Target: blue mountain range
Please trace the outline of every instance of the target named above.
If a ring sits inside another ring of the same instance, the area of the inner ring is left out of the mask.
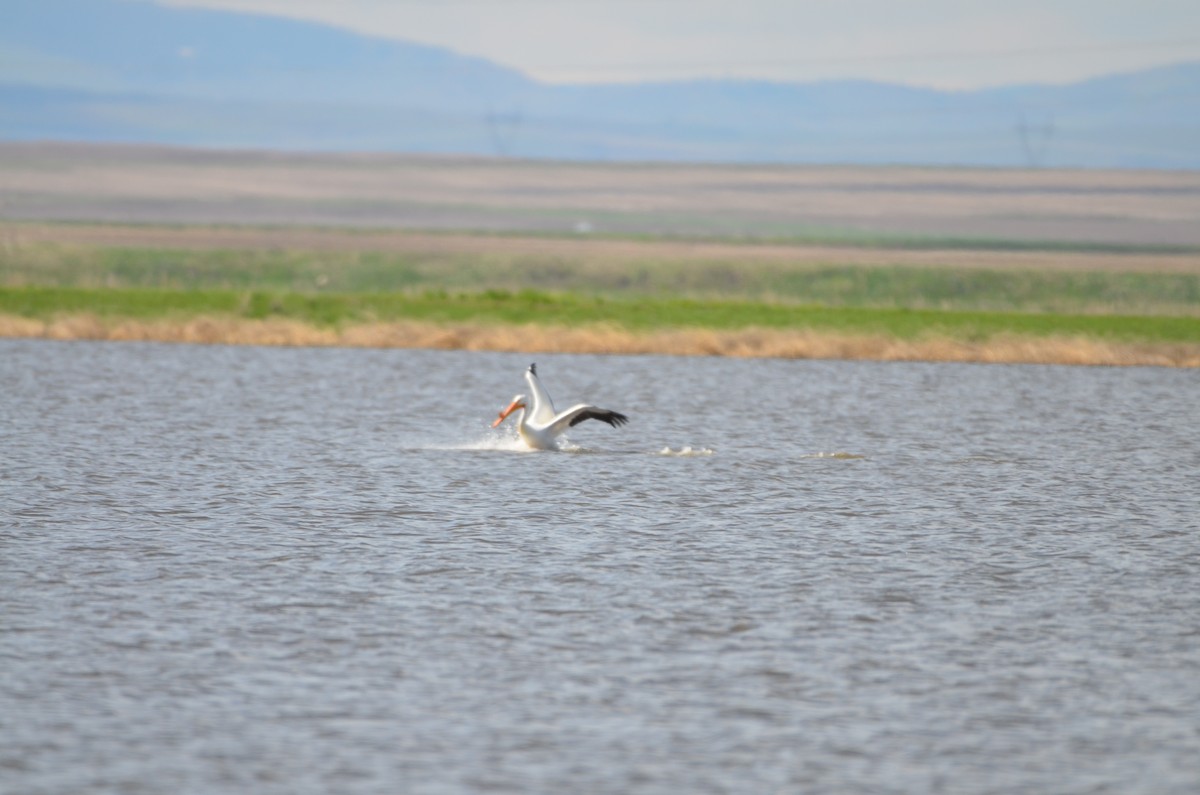
[[[866,81],[799,83],[718,79],[636,84],[568,86],[544,84],[494,63],[437,47],[362,35],[330,26],[261,15],[159,6],[145,0],[39,0],[5,4],[0,23],[0,138],[146,142],[208,147],[396,151],[572,159],[725,162],[887,163],[941,165],[1200,168],[1200,63],[1188,63],[1061,86],[1033,85],[951,92]]]

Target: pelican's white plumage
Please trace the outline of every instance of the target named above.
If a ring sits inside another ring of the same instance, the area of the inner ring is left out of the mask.
[[[500,412],[492,427],[497,427],[509,416],[519,410],[518,431],[520,437],[531,449],[556,449],[561,435],[569,428],[589,419],[596,419],[618,427],[628,422],[628,418],[621,413],[587,404],[578,404],[560,413],[556,413],[551,398],[537,377],[536,364],[531,364],[524,376],[529,388],[529,395],[517,395],[507,407]]]

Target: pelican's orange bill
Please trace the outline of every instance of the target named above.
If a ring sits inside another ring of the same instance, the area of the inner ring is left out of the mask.
[[[499,413],[498,417],[493,423],[491,427],[495,428],[501,424],[504,420],[516,410],[525,408],[525,404],[519,401],[513,401],[512,403]]]

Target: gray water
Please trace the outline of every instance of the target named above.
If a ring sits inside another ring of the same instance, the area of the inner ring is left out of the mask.
[[[618,430],[593,421],[574,429],[569,452],[519,452],[510,429],[488,430],[533,357],[490,353],[287,349],[0,340],[0,791],[7,793],[988,793],[1196,793],[1200,779],[1200,372],[1173,370],[574,356],[537,356],[541,377],[561,408],[582,398],[629,414],[632,424]]]

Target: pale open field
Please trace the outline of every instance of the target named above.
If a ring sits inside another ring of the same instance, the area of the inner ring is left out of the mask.
[[[948,238],[1003,242],[1046,241],[1124,246],[1200,246],[1200,172],[1012,170],[884,167],[753,166],[571,163],[357,154],[305,154],[195,150],[113,145],[0,142],[0,219],[145,223],[319,226],[384,229],[668,235],[763,239],[833,240],[854,243],[879,235],[944,243]]]

